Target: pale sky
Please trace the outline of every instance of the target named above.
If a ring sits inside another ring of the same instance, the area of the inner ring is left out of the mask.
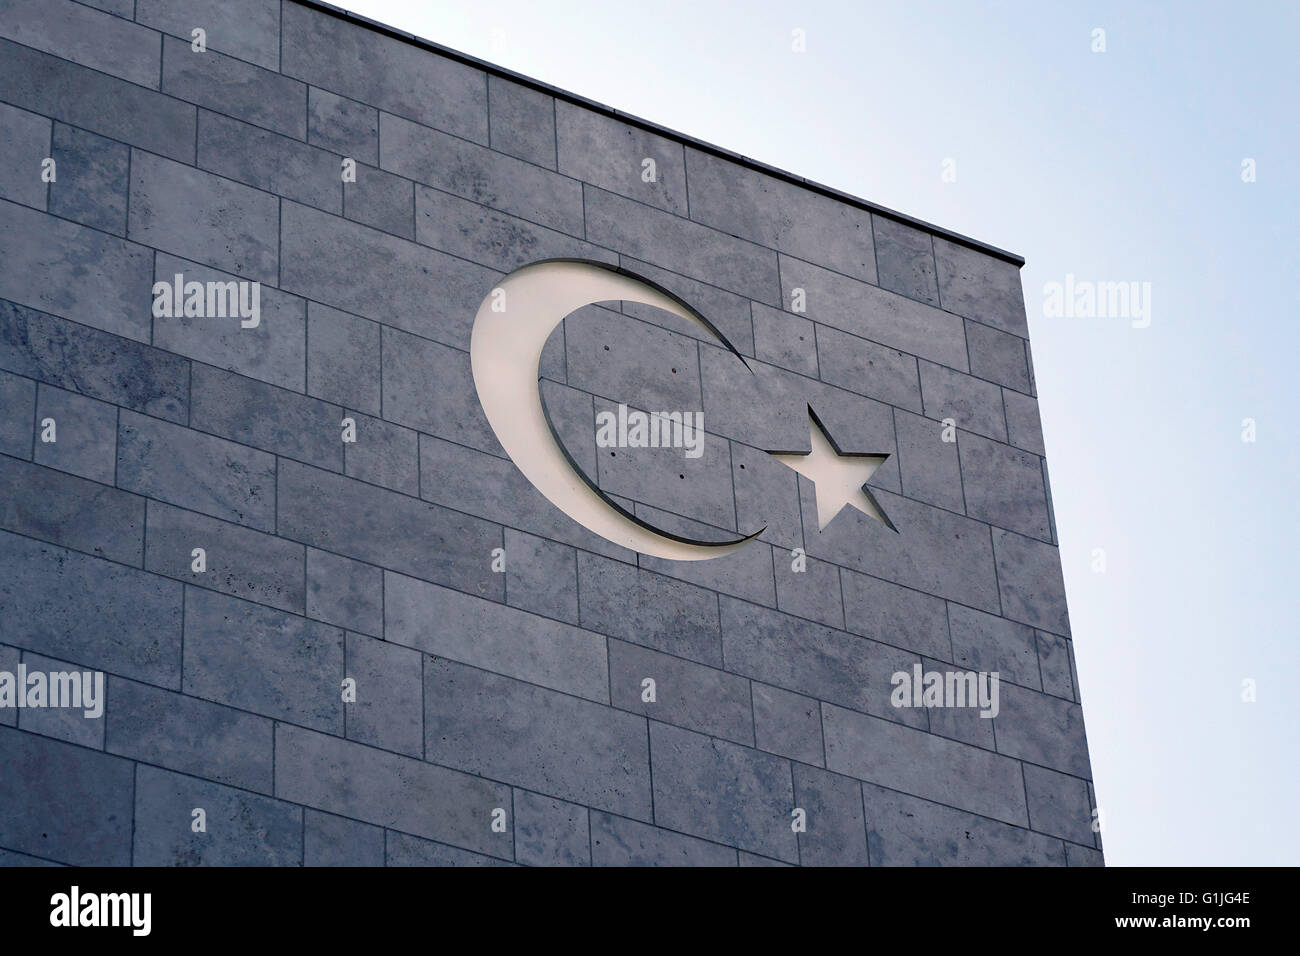
[[[340,4],[357,13],[794,173],[1021,254],[1032,345],[1092,765],[1109,865],[1300,864],[1300,712],[1289,679],[1300,676],[1300,584],[1296,569],[1300,305],[1297,289],[1300,128],[1300,8],[1282,3],[1042,3],[658,0],[654,3],[354,0]],[[1141,329],[1125,318],[1053,318],[1044,313],[1044,286],[1077,281],[1151,283],[1151,324]],[[794,29],[806,31],[806,53],[790,50]],[[1256,182],[1242,182],[1242,163],[1254,159]],[[1242,701],[1246,679],[1256,681],[1257,702]],[[954,160],[956,182],[941,181],[944,160]],[[1105,550],[1106,571],[1093,571],[1094,549]],[[1255,420],[1256,441],[1241,440],[1247,418]],[[1098,28],[1105,31],[1105,52],[1092,52]]]

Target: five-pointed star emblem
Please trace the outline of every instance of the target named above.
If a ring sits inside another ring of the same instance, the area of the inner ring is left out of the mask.
[[[879,506],[869,490],[864,487],[865,483],[890,455],[850,453],[841,452],[809,404],[811,452],[767,452],[814,483],[818,514],[819,531],[824,529],[846,505],[852,505],[867,515],[880,521],[893,531],[897,529]]]

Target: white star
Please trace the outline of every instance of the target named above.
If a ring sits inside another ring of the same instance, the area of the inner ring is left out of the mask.
[[[792,452],[767,452],[814,483],[820,530],[824,530],[846,505],[852,505],[869,516],[879,520],[893,531],[897,529],[879,507],[865,483],[890,455],[844,453],[839,450],[809,405],[811,451],[806,453]]]

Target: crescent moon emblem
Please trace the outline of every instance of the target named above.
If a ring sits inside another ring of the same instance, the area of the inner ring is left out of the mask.
[[[470,350],[473,379],[482,408],[499,442],[519,470],[551,503],[586,528],[623,547],[655,557],[685,561],[705,560],[731,554],[759,535],[763,529],[738,539],[714,542],[686,538],[652,526],[619,505],[595,485],[568,455],[545,411],[538,385],[540,358],[548,337],[564,318],[581,307],[603,301],[629,301],[655,306],[701,326],[743,362],[741,354],[710,322],[677,297],[642,278],[601,263],[566,259],[535,262],[510,273],[486,296],[475,315]]]

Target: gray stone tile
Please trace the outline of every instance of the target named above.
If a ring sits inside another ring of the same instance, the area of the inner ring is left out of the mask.
[[[958,447],[961,439],[955,430],[951,434],[955,441],[945,442],[946,425],[899,409],[894,415],[898,448],[900,477],[903,495],[957,513],[966,512]]]
[[[415,238],[421,243],[460,257],[482,263],[503,272],[510,272],[526,264],[550,258],[573,258],[617,264],[617,254],[572,236],[495,210],[490,207],[439,190],[417,185],[415,189]]]
[[[95,679],[95,672],[81,665],[53,659],[26,651],[22,655],[22,661],[29,675],[38,672],[50,675],[51,688],[54,681],[68,679],[57,675],[71,675],[71,680],[82,688],[81,706],[51,706],[17,710],[17,727],[23,731],[42,735],[97,750],[104,750],[106,702],[106,692],[98,700],[99,716],[91,716],[93,708],[87,706],[90,702],[84,695],[84,675],[90,672],[92,683]],[[99,679],[108,682],[100,672]]]
[[[824,761],[820,706],[816,700],[775,687],[752,681],[752,702],[754,717],[756,746],[760,749],[806,763],[821,766]]]
[[[895,532],[855,509],[846,509],[819,534],[816,530],[815,508],[810,491],[805,491],[804,511],[808,552],[878,578],[989,611],[998,610],[998,595],[988,525],[894,495],[873,483],[871,487],[879,505],[899,530]]]
[[[387,835],[386,866],[399,867],[456,867],[507,866],[512,865],[500,859],[400,833],[389,831]]]
[[[304,547],[266,534],[154,501],[148,501],[145,569],[192,584],[299,614],[304,612]],[[193,571],[193,550],[204,549],[206,570],[200,573]]]
[[[33,452],[34,418],[36,383],[30,379],[0,371],[0,453],[14,457],[31,460]]]
[[[845,615],[840,583],[840,570],[837,566],[813,559],[805,559],[803,571],[794,571],[784,555],[778,555],[775,564],[775,573],[777,593],[777,607],[784,612],[813,620],[831,627],[843,630],[845,626]]]
[[[1042,680],[1042,689],[1046,693],[1072,701],[1078,700],[1073,679],[1072,652],[1069,640],[1059,636],[1036,631],[1037,656]]]
[[[171,421],[188,421],[189,362],[167,352],[60,318],[0,301],[0,368]]]
[[[299,81],[210,49],[202,53],[193,51],[189,41],[166,36],[163,40],[162,90],[170,95],[300,140],[307,138],[307,87]],[[237,143],[218,139],[210,142],[208,148],[214,152],[224,148],[237,148]],[[268,152],[265,158],[269,161],[284,158]],[[204,144],[199,142],[199,156],[203,156]],[[200,136],[203,123],[200,116]]]
[[[343,631],[319,623],[220,594],[191,587],[186,589],[184,663],[184,692],[190,695],[336,734],[343,732],[342,682],[344,675]]]
[[[1091,828],[1092,816],[1087,784],[1085,780],[1026,763],[1024,767],[1025,783],[1032,829],[1079,843],[1092,844]]]
[[[0,201],[0,288],[7,300],[57,315],[142,342],[149,341],[149,295],[152,284],[152,252],[145,247],[26,207]]]
[[[111,676],[108,680],[107,749],[110,753],[240,788],[270,794],[273,786],[273,721],[192,697]]]
[[[134,0],[82,0],[82,2],[99,9],[130,20],[133,14]]]
[[[130,150],[127,145],[56,122],[53,133],[53,157],[56,161],[57,180],[49,186],[49,211],[54,214],[117,235],[125,235]]]
[[[609,703],[609,674],[605,639],[602,635],[401,575],[385,574],[385,639],[437,656],[479,667],[545,687],[605,703]]]
[[[965,435],[959,445],[967,514],[998,527],[1006,528],[1050,542],[1052,538],[1040,457],[1004,444],[993,442],[976,435]]]
[[[686,163],[682,143],[582,106],[561,101],[555,104],[555,124],[559,171],[605,190],[665,209],[680,216],[687,216]],[[653,160],[653,168],[645,165],[646,159]]]
[[[1006,617],[1057,634],[1069,636],[1068,616],[1059,553],[1055,546],[1006,531],[994,529],[992,537],[1003,613]]]
[[[372,415],[379,413],[381,397],[380,326],[376,323],[311,301],[307,310],[307,357],[306,378],[307,392],[315,397]]]
[[[994,721],[992,716],[983,716],[977,702],[969,700],[967,706],[931,706],[926,708],[929,716],[929,729],[931,733],[990,751],[996,751]],[[951,672],[956,669],[950,664],[926,658],[922,663],[925,671]]]
[[[343,678],[343,631],[221,594],[188,587],[185,610],[185,690],[186,694],[342,735],[343,728],[342,682]]]
[[[351,559],[312,548],[307,548],[307,616],[351,630],[381,637],[383,629],[382,571],[378,568]]]
[[[490,129],[490,145],[495,150],[552,169],[556,169],[556,119],[554,98],[548,94],[524,86],[499,76],[489,74],[487,79]]]
[[[192,373],[191,400],[191,427],[335,471],[343,469],[342,409],[338,406],[201,364],[195,364]]]
[[[564,319],[568,385],[638,408],[658,410],[697,410],[701,408],[700,377],[696,343],[688,337],[661,329],[598,306],[587,306]]]
[[[758,449],[790,451],[808,449],[810,429],[807,408],[811,404],[839,446],[847,452],[893,453],[894,440],[892,414],[889,405],[750,359],[746,365],[721,348],[700,345],[701,376],[704,383],[704,409],[709,430]],[[885,472],[873,475],[872,486],[876,487]],[[881,469],[891,468],[888,461]]]
[[[275,284],[278,276],[279,220],[279,201],[271,195],[194,168],[184,166],[137,150],[133,154],[128,235],[133,239],[177,255],[254,280]]]
[[[505,554],[506,600],[508,605],[574,624],[579,624],[576,553],[574,548],[533,535],[507,528],[505,532]]]
[[[818,377],[818,346],[813,323],[802,317],[767,306],[756,302],[753,307],[754,349],[756,357],[764,361],[813,378]]]
[[[739,860],[738,865],[741,867],[790,867],[794,865],[758,855],[742,852],[738,853]]]
[[[57,862],[41,859],[37,857],[6,850],[0,849],[0,867],[39,867],[43,868],[50,867],[59,867],[65,865]]]
[[[15,105],[144,149],[186,162],[193,162],[196,109],[193,105],[30,48],[0,39],[0,87],[6,91],[6,99]]]
[[[1028,335],[1026,316],[1018,266],[983,252],[936,236],[934,246],[941,303],[945,310],[1024,337]]]
[[[199,167],[223,177],[336,214],[342,212],[343,190],[341,160],[335,155],[301,141],[242,122],[202,108],[199,112],[197,154]]]
[[[1062,866],[1065,862],[1059,841],[1018,826],[1012,826],[870,784],[863,784],[863,790],[866,807],[870,855],[872,866]]]
[[[597,866],[664,867],[731,867],[736,865],[736,849],[651,825],[599,812],[591,812],[592,865]]]
[[[379,827],[342,817],[306,809],[304,817],[304,865],[311,867],[326,866],[349,867],[380,867],[385,865],[385,831]]]
[[[475,313],[499,276],[495,272],[357,223],[290,202],[283,203],[281,287],[344,310],[467,349]],[[356,282],[358,274],[369,277],[365,283]]]
[[[1101,851],[1068,843],[1064,844],[1067,861],[1067,865],[1073,867],[1087,866],[1096,867],[1101,867],[1105,865]]]
[[[73,392],[51,387],[43,383],[38,386],[36,417],[37,436],[34,445],[34,462],[108,485],[113,485],[116,457],[117,407]],[[52,420],[54,442],[43,441],[47,430],[44,423]]]
[[[1024,339],[976,322],[966,321],[965,326],[972,374],[983,379],[1027,393],[1030,387]]]
[[[751,678],[888,719],[925,727],[925,714],[917,710],[894,708],[890,703],[892,673],[910,670],[920,658],[908,652],[725,597],[721,601],[724,656],[727,669]]]
[[[999,753],[1007,755],[1087,779],[1091,776],[1081,708],[1079,704],[1013,685],[1004,685],[1001,689],[1000,713],[995,721]]]
[[[873,213],[872,217],[876,260],[879,271],[879,284],[882,288],[934,306],[939,306],[938,289],[931,233]]]
[[[0,799],[6,811],[0,815],[0,843],[11,850],[73,865],[126,866],[131,864],[133,766],[131,762],[70,744],[0,727],[0,762],[7,770],[0,778]]]
[[[371,166],[377,166],[379,161],[378,144],[379,114],[375,108],[315,87],[310,87],[308,91],[308,139],[314,145]]]
[[[794,803],[806,813],[806,831],[797,835],[800,863],[804,866],[868,866],[868,853],[861,786],[858,780],[795,763],[792,767],[794,783]]]
[[[776,253],[750,242],[600,189],[587,186],[585,192],[586,237],[591,241],[696,279],[714,282],[725,289],[771,305],[780,304]]]
[[[760,540],[773,544],[778,568],[783,561],[788,569],[791,565],[793,549],[804,546],[798,474],[765,451],[732,441],[731,447],[738,528],[743,528],[748,533],[754,529],[763,528]]]
[[[823,706],[823,727],[826,738],[827,768],[840,773],[1016,825],[1027,826],[1026,804],[1019,763],[1006,757],[905,726],[827,704]],[[868,821],[872,819],[868,804]]]
[[[0,36],[145,87],[158,88],[160,50],[157,34],[136,24],[66,0],[6,0],[4,14],[0,21]]]
[[[0,102],[0,197],[41,210],[46,208],[48,185],[42,179],[42,163],[51,153],[51,121],[47,118]]]
[[[381,165],[385,170],[572,236],[583,236],[583,189],[577,181],[523,161],[409,121],[382,111],[380,117]]]
[[[967,431],[1003,442],[1007,439],[1000,388],[983,380],[923,361],[919,365],[925,417],[938,421],[952,418],[960,431]]]
[[[748,681],[738,676],[616,640],[609,641],[609,677],[613,705],[661,721],[747,745],[754,745],[754,730]],[[645,702],[646,679],[654,681],[655,701]]]
[[[797,838],[791,828],[793,801],[790,764],[786,760],[731,743],[651,721],[650,734],[654,768],[654,820],[659,825],[790,862],[798,860]]]
[[[282,73],[415,121],[430,125],[478,143],[487,143],[487,81],[483,71],[329,14],[291,3],[283,7]]]
[[[181,354],[216,367],[299,392],[305,390],[306,302],[267,285],[261,285],[258,294],[258,326],[245,328],[241,318],[185,317],[156,317],[153,321],[153,342],[157,347]],[[156,256],[155,281],[174,285],[176,275],[181,275],[183,283],[193,281],[205,283],[239,281],[237,276],[159,252]]]
[[[515,860],[522,864],[538,866],[586,866],[591,864],[589,813],[586,807],[558,800],[516,788],[514,792],[514,816]]]
[[[136,21],[190,41],[193,28],[200,27],[205,30],[207,49],[220,51],[272,70],[279,69],[280,37],[280,4],[274,0],[138,0],[136,7]]]
[[[770,546],[756,541],[726,556],[705,561],[681,562],[641,555],[638,560],[641,567],[678,578],[700,586],[770,607],[775,607],[776,601],[773,562]],[[636,517],[672,534],[703,540],[717,540],[731,537],[724,530],[642,504],[636,504],[635,511]]]
[[[374,166],[357,165],[356,182],[344,182],[344,215],[348,218],[407,239],[415,239],[415,183],[386,172]]]
[[[824,381],[918,413],[922,406],[916,359],[902,352],[823,326],[816,334],[820,376]]]
[[[605,492],[625,499],[679,512],[713,527],[734,530],[736,526],[735,502],[729,441],[706,432],[697,436],[699,457],[689,457],[686,448],[660,447],[634,448],[599,448],[597,474],[599,487]],[[680,413],[669,405],[632,406],[633,411],[693,415],[700,410],[697,404],[682,409]],[[619,414],[618,405],[598,397],[594,402],[596,415],[610,415],[615,422]],[[734,537],[728,534],[702,537]]]
[[[1029,396],[1003,388],[1003,394],[1009,441],[1014,445],[1040,456],[1045,455],[1045,447],[1037,400]]]
[[[752,356],[755,352],[750,300],[737,294],[621,254],[621,267],[678,297],[706,319],[742,354]],[[713,333],[698,324],[657,308],[626,302],[622,304],[624,313],[667,329],[718,345],[718,339]]]
[[[500,446],[482,410],[473,381],[469,356],[466,352],[385,327],[382,334],[383,361],[383,412],[387,419],[458,443],[496,454],[500,454]],[[438,383],[438,388],[430,388],[431,381]]]
[[[182,586],[143,572],[0,532],[0,604],[12,618],[4,637],[9,644],[166,687],[179,688],[181,671]]]
[[[543,497],[510,460],[439,439],[421,436],[421,492],[425,499],[468,514],[489,516],[512,527],[594,552],[635,562],[634,553],[613,544],[578,524]]]
[[[77,477],[11,458],[0,458],[0,485],[10,490],[0,500],[0,527],[45,541],[134,566],[140,566],[143,549],[144,499]]]
[[[677,656],[716,666],[722,662],[716,595],[693,585],[623,563],[580,551],[577,556],[581,626]]]
[[[8,672],[12,674],[16,673],[22,653],[19,648],[0,645],[0,670]],[[18,709],[9,706],[0,709],[0,725],[11,727],[17,727]],[[0,543],[4,543],[2,538]]]
[[[418,494],[419,477],[418,456],[418,436],[416,432],[382,420],[349,411],[344,412],[355,421],[357,442],[344,444],[345,474],[413,496]]]
[[[699,222],[863,280],[874,283],[877,279],[870,212],[729,160],[687,148],[687,160],[691,217]]]
[[[344,704],[346,715],[346,735],[349,739],[417,757],[423,755],[423,688],[421,655],[416,651],[359,634],[349,633],[346,637],[346,676],[356,681],[356,702]]]
[[[443,659],[430,658],[425,667],[425,726],[427,759],[473,773],[513,781],[517,786],[645,821],[652,819],[648,741],[645,718]]]
[[[302,809],[288,803],[142,764],[136,771],[134,847],[132,862],[140,866],[250,866],[299,865],[302,860]],[[193,811],[200,807],[205,813],[205,832],[193,833]]]
[[[273,456],[235,443],[122,410],[119,421],[117,482],[120,488],[226,520],[267,531],[274,529],[276,464]]]
[[[1038,690],[1040,683],[1033,630],[1021,624],[955,604],[948,604],[954,663],[970,670],[1000,673],[1000,682],[1010,682]]]
[[[959,317],[906,297],[782,254],[780,261],[782,288],[782,308],[792,309],[794,289],[804,289],[806,318],[899,350],[964,371],[967,367],[966,345],[962,321]]]
[[[848,630],[880,642],[908,649],[917,653],[946,660],[952,655],[945,604],[942,600],[921,592],[842,568],[841,578]]]

